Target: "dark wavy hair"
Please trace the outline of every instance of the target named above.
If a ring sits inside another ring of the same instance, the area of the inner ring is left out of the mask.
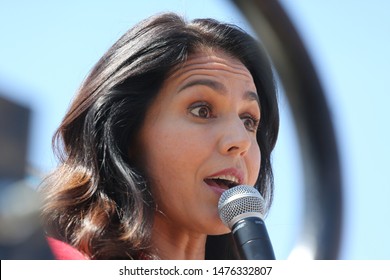
[[[79,90],[53,138],[53,147],[60,161],[59,165],[43,182],[41,190],[44,200],[42,215],[47,234],[70,244],[93,259],[137,259],[142,255],[157,259],[150,247],[150,242],[155,206],[147,181],[141,170],[137,170],[134,160],[130,157],[132,144],[142,124],[149,106],[159,92],[161,86],[171,71],[186,62],[187,57],[205,47],[221,50],[242,62],[251,73],[259,95],[261,110],[261,123],[257,135],[261,153],[261,164],[259,176],[255,187],[261,192],[270,206],[273,195],[273,178],[270,157],[278,135],[279,117],[274,79],[270,62],[257,41],[238,27],[211,19],[197,19],[187,23],[179,15],[168,13],[151,17],[141,22],[124,34],[103,56],[93,68]],[[206,246],[206,259],[227,259],[236,257],[230,251],[229,235],[209,237]]]

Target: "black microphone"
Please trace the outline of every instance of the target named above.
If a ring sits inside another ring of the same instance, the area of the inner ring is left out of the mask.
[[[240,258],[247,260],[275,260],[275,257],[273,249],[264,221],[265,203],[263,198],[259,192],[253,187],[243,185],[239,185],[223,192],[219,200],[218,207],[219,215],[224,224],[228,226],[231,229],[234,241],[238,250]]]

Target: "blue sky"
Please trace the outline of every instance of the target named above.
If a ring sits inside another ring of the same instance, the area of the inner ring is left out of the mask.
[[[362,1],[343,0],[314,1],[308,0],[283,0],[283,4],[295,23],[307,46],[325,89],[337,132],[343,173],[345,204],[344,230],[342,238],[341,259],[390,259],[390,225],[388,216],[390,212],[390,185],[389,181],[390,133],[388,122],[390,118],[390,94],[388,85],[390,73],[390,2],[380,0]],[[157,12],[174,11],[184,15],[189,19],[200,17],[211,17],[234,23],[250,31],[249,26],[228,1],[218,0],[187,1],[183,0],[159,1],[127,1],[123,0],[105,1],[44,1],[0,0],[0,91],[8,98],[30,107],[33,113],[30,133],[29,162],[44,173],[53,168],[56,162],[51,150],[51,136],[58,125],[78,87],[96,61],[125,31],[141,19]],[[280,99],[281,119],[281,133],[273,158],[276,183],[276,194],[274,204],[266,221],[276,254],[279,259],[287,259],[298,237],[302,219],[302,173],[294,128],[287,103],[282,95]]]

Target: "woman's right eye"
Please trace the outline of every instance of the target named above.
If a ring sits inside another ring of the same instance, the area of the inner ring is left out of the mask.
[[[203,103],[199,104],[195,104],[193,105],[189,108],[189,112],[193,115],[197,117],[207,119],[207,118],[211,118],[212,116],[210,105]]]

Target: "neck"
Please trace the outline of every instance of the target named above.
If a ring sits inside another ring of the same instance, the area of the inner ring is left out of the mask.
[[[205,247],[207,235],[202,233],[197,233],[174,224],[161,214],[159,213],[155,215],[152,237],[152,245],[156,253],[160,259],[173,260],[201,260],[205,258]]]

